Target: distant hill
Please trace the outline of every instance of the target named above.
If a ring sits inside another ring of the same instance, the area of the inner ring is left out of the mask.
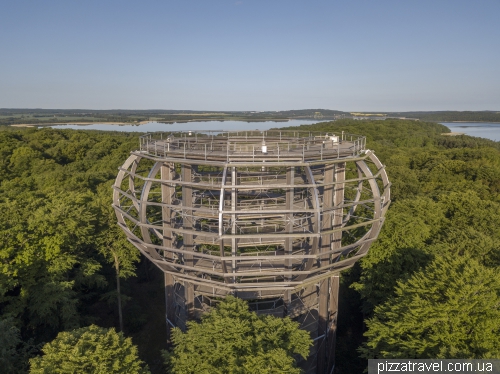
[[[419,119],[424,121],[445,122],[461,121],[468,122],[500,122],[500,112],[496,111],[421,111],[415,112],[390,112],[385,114],[390,117],[395,117],[399,118],[402,117]]]

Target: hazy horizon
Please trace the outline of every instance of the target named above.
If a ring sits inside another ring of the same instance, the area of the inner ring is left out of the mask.
[[[479,110],[470,110],[466,109],[460,110],[455,110],[447,109],[443,110],[439,109],[435,110],[399,110],[395,111],[383,110],[366,110],[358,109],[348,110],[325,108],[301,108],[277,110],[255,110],[251,109],[241,110],[206,109],[174,109],[170,108],[166,109],[158,108],[148,108],[144,109],[134,108],[104,108],[100,109],[92,108],[62,108],[58,107],[46,108],[20,107],[2,107],[0,110],[76,110],[80,111],[84,110],[93,111],[165,111],[180,111],[203,112],[281,112],[307,110],[325,110],[338,111],[348,113],[367,113],[371,112],[380,114],[383,113],[396,113],[419,112],[488,112],[499,112],[500,110],[489,109]]]

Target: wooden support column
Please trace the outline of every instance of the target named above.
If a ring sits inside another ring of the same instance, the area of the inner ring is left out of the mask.
[[[326,368],[328,373],[331,373],[335,363],[335,357],[336,337],[338,314],[338,300],[339,294],[340,276],[336,275],[330,278],[330,293],[329,320],[329,324],[327,334],[327,364]]]
[[[340,277],[338,275],[330,278],[329,322],[327,332],[327,353],[327,371],[330,373],[335,363],[335,355],[336,337],[338,313],[338,300]],[[341,206],[344,202],[344,190],[345,170],[345,163],[339,163],[335,165],[335,177],[334,204],[335,208],[333,219],[333,229],[342,227],[343,217],[343,209]],[[342,243],[342,231],[333,233],[332,244],[332,250],[340,250]]]
[[[192,230],[194,221],[192,217],[193,213],[192,208],[193,203],[192,194],[192,187],[188,185],[182,185],[183,228],[185,230]],[[194,285],[190,282],[185,282],[184,288],[185,290],[185,300],[187,316],[188,319],[194,319]],[[188,164],[183,164],[181,169],[183,182],[192,182],[192,166]],[[194,247],[193,246],[194,242],[192,234],[183,234],[183,246],[185,251],[193,251]],[[194,265],[193,256],[185,253],[184,258],[184,264],[191,267]]]
[[[236,167],[231,167],[231,184],[233,187],[231,190],[231,210],[233,214],[231,216],[231,231],[232,235],[237,235],[237,226],[236,224],[237,220],[237,216],[235,213],[237,209],[237,204],[238,196],[236,187],[238,183],[237,178],[237,172]],[[232,273],[235,274],[236,272],[236,259],[238,248],[238,241],[234,236],[231,240],[232,266]],[[236,283],[236,278],[237,277],[233,276],[232,283]]]
[[[286,174],[286,209],[291,212],[285,215],[285,231],[288,233],[293,233],[293,221],[294,217],[292,211],[293,211],[294,195],[294,188],[289,186],[293,186],[294,182],[295,172],[295,167],[287,167]],[[291,291],[285,291],[284,296],[284,317],[288,314],[290,307],[291,301]],[[293,249],[293,238],[289,237],[285,239],[284,247],[285,245],[284,251],[285,255],[292,255]],[[285,265],[286,271],[291,271],[293,262],[292,259],[285,260]],[[288,275],[286,279],[290,280],[292,279],[292,275]]]
[[[345,180],[345,163],[339,163],[335,165],[335,182],[338,182],[335,184],[334,199],[334,205],[336,208],[334,212],[333,223],[333,228],[340,228],[342,224],[343,218],[343,209],[341,206],[344,202],[344,185],[343,181]],[[342,231],[340,231],[333,233],[332,249],[337,249],[341,248]]]
[[[323,338],[318,340],[317,373],[326,373],[327,369],[327,356],[328,352],[327,347],[327,334],[329,319],[329,309],[330,277],[320,281],[319,288],[319,302],[318,337],[323,335]],[[334,198],[334,164],[327,164],[324,168],[324,177],[323,200],[321,208],[322,213],[321,220],[321,231],[331,230],[333,222],[332,218]],[[328,252],[330,250],[332,241],[332,234],[321,235],[320,253]],[[324,267],[330,264],[330,256],[323,256],[319,261],[319,266]]]
[[[165,301],[166,305],[167,337],[167,342],[170,343],[170,332],[172,325],[175,325],[175,314],[174,291],[174,285],[175,281],[173,275],[164,272]],[[163,246],[167,247],[171,247],[173,242],[171,227],[172,212],[171,208],[167,206],[163,206],[162,209],[163,233]],[[171,205],[175,190],[171,183],[161,183],[162,204],[166,204]],[[175,174],[174,164],[170,163],[163,163],[161,167],[161,180],[172,180]],[[173,252],[167,252],[163,254],[169,261],[173,261]]]

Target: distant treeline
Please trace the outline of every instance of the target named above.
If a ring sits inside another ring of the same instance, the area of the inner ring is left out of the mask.
[[[412,118],[416,118],[425,121],[448,122],[458,121],[471,122],[500,122],[500,112],[494,111],[434,111],[432,112],[398,112],[388,113],[389,116]]]
[[[320,121],[346,119],[352,118],[354,114],[362,117],[364,112],[354,113],[344,112],[335,110],[317,109],[311,109],[280,111],[203,111],[181,110],[97,110],[75,109],[0,109],[0,125],[25,124],[39,124],[89,122],[108,122],[139,123],[145,121],[172,122],[203,121],[223,121],[227,120],[252,122],[257,121],[285,121],[293,119],[307,119]],[[371,112],[371,118],[378,116],[382,117],[411,118],[426,121],[446,122],[459,121],[500,122],[500,112],[490,111],[442,111],[420,112],[391,112],[379,113]]]
[[[87,122],[112,122],[139,123],[145,121],[172,122],[203,121],[223,121],[227,120],[252,122],[257,121],[286,121],[290,119],[333,120],[346,117],[350,114],[333,110],[314,109],[287,111],[268,111],[264,112],[256,111],[224,111],[158,110],[115,110],[55,109],[0,109],[0,125],[27,124],[41,124]]]

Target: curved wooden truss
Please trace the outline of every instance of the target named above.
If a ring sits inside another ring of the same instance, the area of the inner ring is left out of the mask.
[[[352,265],[366,253],[379,232],[390,201],[390,185],[384,168],[373,152],[365,149],[365,137],[347,134],[336,135],[285,131],[250,132],[224,133],[186,133],[147,135],[140,138],[140,149],[132,153],[120,169],[114,187],[114,206],[119,223],[130,241],[166,274],[167,318],[172,325],[184,327],[186,319],[195,317],[209,307],[212,300],[230,294],[252,301],[254,309],[277,315],[287,315],[298,319],[317,339],[317,354],[325,356],[319,347],[327,345],[328,331],[334,322],[336,306],[336,274]],[[331,365],[318,358],[318,373],[323,371]]]

